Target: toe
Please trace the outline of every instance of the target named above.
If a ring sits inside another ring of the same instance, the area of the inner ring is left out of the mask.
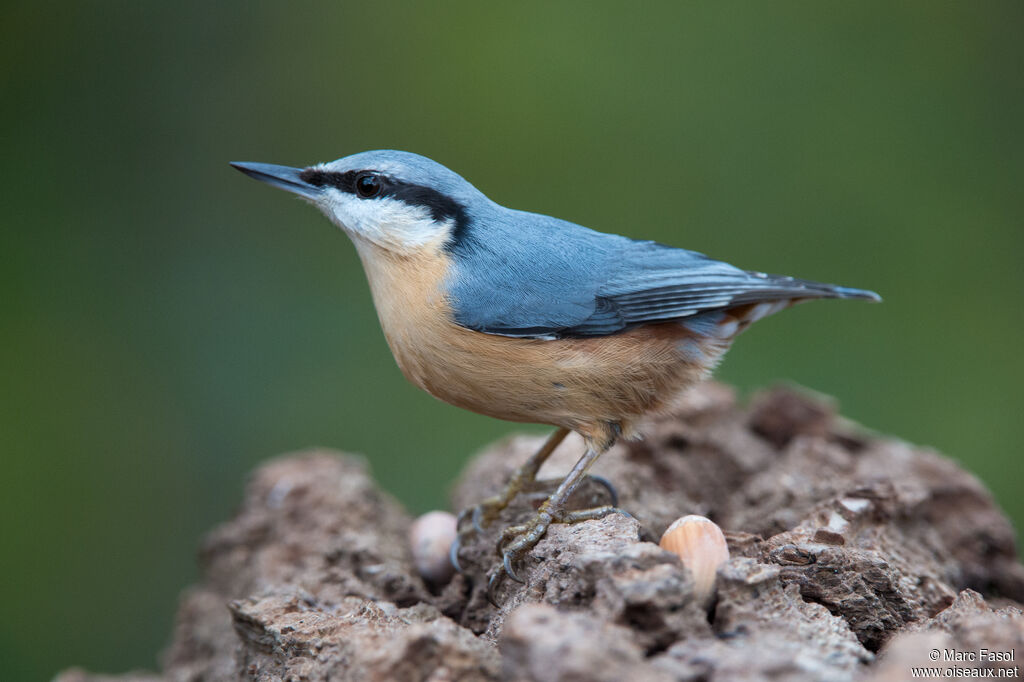
[[[485,515],[483,506],[482,504],[474,507],[472,513],[472,524],[477,533],[482,534],[484,533],[484,527],[483,520]]]
[[[461,547],[461,537],[457,534],[451,545],[449,552],[449,561],[458,573],[462,574],[464,571],[460,564],[458,554]]]
[[[605,488],[610,498],[610,506],[617,507],[619,502],[619,498],[617,490],[611,482],[605,477],[593,474],[589,474],[588,476],[591,480]]]
[[[515,573],[512,563],[514,559],[514,552],[508,551],[503,554],[503,564],[506,575],[515,581],[522,584],[526,582]]]

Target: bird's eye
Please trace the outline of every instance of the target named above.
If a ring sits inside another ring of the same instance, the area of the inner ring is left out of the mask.
[[[378,196],[382,190],[382,183],[380,177],[375,173],[369,172],[365,172],[358,175],[355,182],[355,188],[358,195],[362,198],[370,198]]]

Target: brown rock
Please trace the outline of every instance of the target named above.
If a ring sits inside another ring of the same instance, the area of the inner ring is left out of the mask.
[[[675,678],[646,661],[643,650],[635,644],[629,630],[578,612],[561,611],[547,604],[532,604],[516,609],[505,623],[500,642],[503,665],[503,679],[542,682],[567,682],[581,680],[596,682],[620,682],[624,680],[643,680],[653,682],[670,682]]]
[[[1012,528],[977,480],[938,454],[864,433],[835,415],[832,403],[787,388],[756,396],[749,408],[738,407],[729,388],[709,383],[683,398],[670,414],[650,421],[644,441],[621,443],[599,460],[593,471],[613,482],[631,518],[618,514],[572,526],[554,525],[517,568],[525,584],[506,580],[494,548],[499,527],[525,519],[582,451],[582,442],[570,436],[540,473],[546,479],[517,501],[481,536],[467,539],[460,554],[465,571],[431,593],[414,570],[407,536],[410,520],[395,502],[376,488],[361,460],[322,451],[272,460],[255,472],[237,516],[210,534],[202,549],[203,583],[184,594],[162,676],[134,675],[118,679],[213,680],[856,680],[908,679],[910,665],[928,665],[929,650],[1024,651],[1024,617],[1014,604],[1024,599],[1024,570],[1017,561]],[[716,600],[707,609],[695,598],[693,579],[677,557],[653,543],[673,520],[687,514],[705,515],[723,528],[732,558],[718,568]],[[456,510],[494,493],[543,439],[517,436],[493,447],[471,461],[454,492]],[[607,502],[607,490],[591,481],[572,500],[581,507]],[[107,679],[72,670],[58,677],[65,682]],[[1016,661],[974,661],[971,665],[1008,668]]]
[[[403,609],[391,603],[348,597],[329,609],[307,597],[292,594],[249,598],[232,602],[230,608],[236,633],[241,644],[235,662],[247,679],[269,681],[287,679],[397,680],[458,680],[473,682],[497,679],[499,660],[493,645],[458,626],[426,603]]]
[[[903,680],[910,676],[912,668],[936,668],[936,677],[959,677],[1021,678],[1021,659],[1024,655],[1024,614],[1014,606],[993,610],[978,593],[967,589],[958,595],[953,603],[933,618],[914,624],[892,638],[887,644],[880,657],[879,664],[866,678],[872,682],[885,682]]]
[[[368,474],[364,460],[320,451],[276,459],[262,466],[250,481],[242,508],[233,520],[213,531],[203,544],[201,559],[208,588],[232,599],[287,585],[310,593],[319,600],[331,602],[353,595],[411,605],[425,600],[427,591],[411,566],[411,551],[407,539],[410,519],[395,500],[380,491]]]

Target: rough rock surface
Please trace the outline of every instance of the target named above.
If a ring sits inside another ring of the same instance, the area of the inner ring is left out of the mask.
[[[645,440],[620,444],[599,460],[593,472],[613,481],[629,517],[618,514],[570,526],[553,526],[518,568],[523,584],[502,578],[494,548],[499,526],[528,516],[541,496],[523,496],[481,535],[467,538],[459,554],[465,572],[443,587],[427,586],[414,571],[407,534],[411,520],[391,498],[378,490],[360,459],[321,451],[282,457],[257,470],[236,517],[210,534],[201,553],[204,581],[184,594],[162,674],[131,674],[111,679],[71,669],[57,678],[65,682],[120,680],[872,680],[909,680],[912,666],[972,666],[982,673],[1012,668],[1019,662],[977,655],[982,650],[1024,656],[1024,568],[1017,562],[1013,530],[979,481],[942,456],[895,440],[878,438],[839,418],[827,401],[788,389],[773,389],[741,408],[728,388],[712,382],[689,393],[670,414],[648,423]],[[718,571],[716,600],[708,610],[697,603],[688,569],[654,542],[674,519],[692,513],[708,516],[725,530],[732,557]],[[510,472],[540,444],[539,438],[515,436],[473,459],[453,493],[454,509],[464,508],[499,489]],[[583,445],[571,436],[540,473],[552,481],[570,467]],[[602,502],[608,493],[593,481],[574,497],[580,507]],[[965,653],[967,662],[929,659],[931,651]]]

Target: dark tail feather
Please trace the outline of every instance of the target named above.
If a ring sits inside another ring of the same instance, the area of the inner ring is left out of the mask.
[[[875,291],[847,287],[835,286],[833,288],[838,295],[838,298],[844,298],[865,300],[873,302],[880,302],[884,299]]]
[[[882,301],[881,296],[873,291],[848,287],[785,276],[748,272],[758,279],[757,286],[752,286],[749,290],[734,297],[734,302],[738,304],[743,303],[785,299],[802,300],[818,298],[835,298],[864,300],[874,302]]]
[[[729,342],[753,323],[798,303],[823,298],[855,299],[876,302],[883,300],[876,292],[781,276],[766,275],[765,279],[775,286],[767,290],[749,292],[733,297],[736,303],[720,310],[698,315],[683,322],[691,330]]]

